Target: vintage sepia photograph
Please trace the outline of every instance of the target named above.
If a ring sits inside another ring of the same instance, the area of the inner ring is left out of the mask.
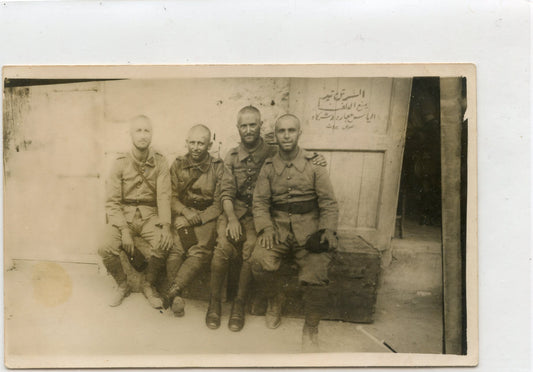
[[[475,66],[470,64],[382,65],[323,65],[60,66],[12,66],[3,68],[4,293],[5,363],[8,368],[395,366],[477,365],[478,353],[476,93]]]

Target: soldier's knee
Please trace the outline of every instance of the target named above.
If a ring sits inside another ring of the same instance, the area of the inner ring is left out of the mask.
[[[227,242],[220,242],[215,246],[214,251],[214,256],[224,260],[230,260],[234,257],[235,253],[235,249],[230,243],[226,241]]]
[[[115,256],[119,255],[120,251],[119,249],[107,244],[103,244],[105,245],[101,245],[98,249],[98,253],[100,257],[105,258],[111,256]]]
[[[152,248],[150,251],[150,257],[152,257],[164,259],[167,257],[168,253],[162,249],[160,248]]]

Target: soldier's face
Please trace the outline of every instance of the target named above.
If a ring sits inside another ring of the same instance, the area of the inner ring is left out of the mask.
[[[237,126],[242,142],[246,145],[253,145],[257,143],[260,137],[260,131],[262,123],[260,119],[257,114],[251,113],[244,113],[240,115]]]
[[[207,155],[210,148],[211,144],[209,136],[205,132],[199,131],[194,131],[188,134],[188,138],[186,141],[189,153],[193,160],[198,161],[204,159]]]
[[[130,133],[132,140],[134,146],[138,149],[142,151],[147,149],[150,145],[152,137],[152,128],[149,122],[145,120],[138,120],[133,122],[130,129]]]
[[[301,133],[300,126],[298,122],[292,118],[287,118],[278,122],[275,129],[275,135],[281,151],[290,152],[296,148]]]

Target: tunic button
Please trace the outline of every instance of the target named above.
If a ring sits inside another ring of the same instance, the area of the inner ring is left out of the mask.
[[[291,217],[293,215],[290,213],[288,213],[288,216]]]
[[[291,195],[288,195],[288,198],[291,198]]]
[[[288,175],[287,180],[290,180],[292,178],[289,176]]]
[[[291,191],[293,189],[289,187],[288,190],[289,191]]]

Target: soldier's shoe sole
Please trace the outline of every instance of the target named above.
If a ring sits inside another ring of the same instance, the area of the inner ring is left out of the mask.
[[[213,316],[209,314],[206,317],[206,326],[210,329],[215,330],[219,328],[221,323],[220,317]]]
[[[108,304],[111,307],[116,307],[122,304],[123,301],[128,295],[129,297],[130,291],[128,290],[121,295],[120,299],[117,298],[112,301]]]
[[[183,317],[185,313],[184,308],[185,310],[185,302],[182,297],[176,296],[178,297],[175,297],[172,303],[171,309],[174,314],[174,316],[179,317]]]
[[[238,332],[242,330],[244,326],[244,319],[230,319],[228,323],[228,327],[230,331],[234,332]]]

